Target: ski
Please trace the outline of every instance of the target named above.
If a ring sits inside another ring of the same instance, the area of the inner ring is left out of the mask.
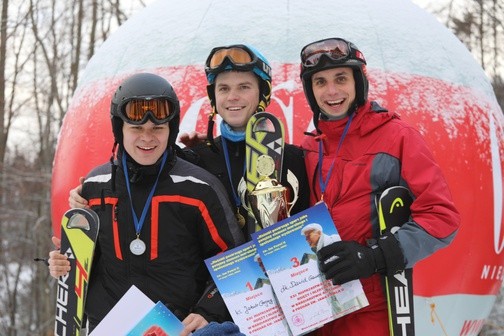
[[[283,151],[284,145],[284,131],[282,123],[272,114],[265,112],[261,112],[253,115],[249,120],[246,129],[246,178],[247,190],[251,193],[261,178],[265,174],[270,178],[280,181],[282,172]],[[275,164],[271,167],[271,162]],[[258,171],[258,163],[260,167]]]
[[[99,227],[99,219],[97,215],[93,210],[87,209],[70,209],[63,215],[61,223],[61,253],[67,256],[70,263],[71,269],[69,273],[58,278],[56,305],[55,322],[55,335],[62,336],[70,335],[75,336],[81,335],[87,289]]]
[[[413,279],[413,269],[405,269],[404,271],[391,277],[385,275],[385,283],[388,306],[390,333],[391,336],[411,336],[415,335],[414,322]],[[380,229],[380,234],[384,234],[388,232],[394,232],[410,219],[410,207],[413,200],[408,189],[401,186],[395,186],[385,190],[377,199],[377,205]]]
[[[250,196],[257,188],[259,183],[263,181],[269,181],[270,185],[279,184],[281,180],[283,159],[284,141],[284,128],[282,123],[272,114],[265,112],[261,112],[253,115],[249,120],[247,125],[245,134],[246,144],[246,168],[245,179],[247,195],[244,204],[247,208],[251,217],[255,219],[255,224],[249,222],[249,232],[254,232],[259,230],[264,226],[258,218],[257,207],[250,203]],[[278,208],[274,210],[270,209],[265,210],[270,216],[275,217],[275,216],[286,217],[286,213],[272,213],[284,210]],[[245,199],[242,194],[242,201]],[[272,204],[267,204],[268,207]]]

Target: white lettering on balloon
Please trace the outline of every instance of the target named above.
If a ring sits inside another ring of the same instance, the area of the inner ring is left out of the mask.
[[[502,221],[503,187],[502,173],[501,160],[499,152],[499,142],[496,133],[496,129],[495,120],[491,108],[489,111],[490,140],[492,160],[493,187],[494,193],[493,197],[494,203],[494,248],[496,253],[499,254],[504,250],[504,235],[502,231]]]

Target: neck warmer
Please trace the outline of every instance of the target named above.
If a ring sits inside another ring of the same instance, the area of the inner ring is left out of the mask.
[[[220,125],[220,128],[221,136],[228,140],[232,142],[239,142],[244,140],[245,138],[245,132],[243,131],[236,131],[231,128],[231,126],[224,121],[222,121]]]

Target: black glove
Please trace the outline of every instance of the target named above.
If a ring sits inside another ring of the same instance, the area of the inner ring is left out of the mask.
[[[334,285],[342,284],[352,280],[369,277],[375,273],[381,273],[391,275],[403,270],[405,266],[404,256],[396,239],[392,234],[388,234],[381,237],[370,246],[364,246],[354,241],[341,241],[333,243],[323,248],[317,253],[321,269],[327,279],[331,279]]]
[[[208,322],[213,321],[218,322],[231,321],[232,319],[228,310],[225,304],[220,292],[213,281],[209,281],[205,290],[203,294],[193,309],[192,312],[202,315]]]

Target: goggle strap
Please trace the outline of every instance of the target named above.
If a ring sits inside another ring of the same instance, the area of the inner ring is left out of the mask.
[[[218,152],[218,150],[216,146],[215,145],[213,135],[213,130],[215,122],[214,119],[215,113],[216,115],[215,106],[214,108],[213,106],[212,111],[209,115],[209,118],[207,128],[207,138],[206,143],[209,148],[214,152]]]

